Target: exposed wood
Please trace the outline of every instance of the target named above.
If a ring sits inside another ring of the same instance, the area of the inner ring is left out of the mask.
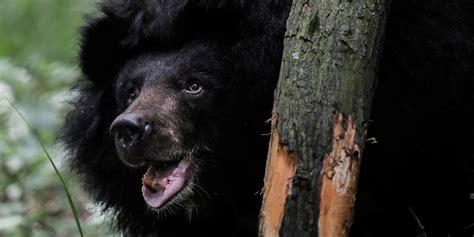
[[[260,236],[293,236],[298,237],[331,236],[348,236],[352,220],[357,180],[361,155],[364,145],[368,119],[376,82],[375,73],[384,29],[387,4],[385,0],[350,1],[330,0],[295,0],[287,23],[282,64],[279,81],[275,94],[271,143],[267,164],[264,193],[260,224]],[[294,168],[291,164],[296,164],[296,173]]]
[[[281,144],[278,133],[277,131],[273,131],[270,142],[271,146],[270,147],[269,156],[267,160],[265,181],[265,185],[263,191],[264,195],[263,198],[264,200],[261,215],[267,217],[261,219],[265,221],[259,224],[262,232],[264,236],[277,236],[284,213],[284,206],[286,198],[291,193],[291,179],[294,175],[296,170],[296,155],[288,151],[287,147]],[[272,125],[276,122],[273,119]]]
[[[355,142],[356,128],[352,121],[351,117],[346,118],[340,113],[334,117],[333,130],[333,143],[332,150],[330,154],[325,155],[323,162],[321,181],[322,180],[319,219],[318,225],[319,231],[319,236],[348,236],[352,219],[352,209],[355,203],[355,194],[357,186],[358,171],[360,159],[360,152],[358,146]]]

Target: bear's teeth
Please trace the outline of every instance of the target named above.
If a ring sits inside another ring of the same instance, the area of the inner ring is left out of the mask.
[[[143,184],[142,189],[143,196],[146,202],[149,206],[153,208],[157,208],[161,207],[178,194],[184,187],[188,181],[188,170],[190,166],[190,160],[182,160],[182,161],[174,165],[165,168],[161,167],[157,167],[157,165],[152,163],[142,179]]]

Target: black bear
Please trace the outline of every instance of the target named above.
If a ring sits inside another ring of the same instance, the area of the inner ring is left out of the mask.
[[[273,92],[278,78],[286,21],[292,0],[203,0],[199,1],[177,0],[108,0],[101,4],[100,14],[91,18],[83,29],[79,59],[83,76],[75,88],[78,96],[66,119],[62,139],[70,153],[69,165],[82,180],[86,189],[103,208],[114,213],[116,228],[128,236],[256,236],[265,159],[268,146],[268,120],[271,114]],[[381,144],[368,147],[364,159],[353,236],[406,236],[419,231],[408,206],[421,212],[429,205],[419,205],[426,190],[436,190],[436,185],[418,185],[399,179],[407,167],[397,157],[409,158],[412,177],[433,178],[440,168],[435,161],[440,153],[429,148],[445,146],[446,152],[457,145],[448,139],[456,135],[449,129],[441,129],[436,125],[455,121],[448,104],[455,101],[468,108],[473,98],[467,93],[472,87],[474,55],[473,21],[474,5],[468,1],[426,1],[404,0],[393,2],[379,72],[379,82],[373,111],[375,123],[368,129]],[[455,186],[451,196],[442,193],[435,199],[441,214],[452,215],[441,200],[465,200],[468,192]],[[454,224],[434,220],[426,225],[435,232],[455,228]],[[466,177],[467,167],[452,162],[451,177]],[[468,220],[466,212],[459,212],[457,224]],[[459,208],[473,205],[459,202]],[[373,184],[371,176],[376,176],[379,182]],[[429,170],[421,172],[429,160]],[[440,183],[448,187],[447,179]],[[463,149],[465,158],[469,149]]]
[[[134,236],[150,235],[169,236],[220,236],[224,233],[231,233],[236,236],[250,236],[256,234],[265,159],[268,143],[268,120],[271,116],[273,90],[277,82],[287,15],[291,1],[157,1],[116,0],[103,2],[100,15],[92,18],[82,30],[82,43],[79,57],[83,76],[76,87],[78,94],[74,109],[67,116],[62,138],[70,152],[70,167],[81,177],[86,188],[104,208],[115,213],[117,227],[124,233]]]

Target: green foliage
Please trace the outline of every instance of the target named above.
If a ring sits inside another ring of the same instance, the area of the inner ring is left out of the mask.
[[[59,145],[53,145],[67,109],[67,102],[72,96],[68,89],[79,76],[78,70],[74,63],[75,51],[77,47],[77,30],[82,21],[82,14],[90,12],[93,6],[92,1],[76,0],[0,0],[0,92],[9,98],[28,119],[64,176],[76,205],[86,236],[105,236],[108,232],[108,224],[90,210],[98,210],[88,202],[83,193],[62,165],[66,156]],[[79,236],[72,212],[68,205],[68,200],[55,173],[42,149],[26,124],[4,98],[0,95],[0,236]]]
[[[78,27],[82,21],[82,14],[93,7],[91,0],[4,0],[0,0],[0,42],[0,56],[12,57],[16,60],[22,62],[32,55],[39,55],[48,60],[54,60],[70,62],[73,58],[75,52]]]

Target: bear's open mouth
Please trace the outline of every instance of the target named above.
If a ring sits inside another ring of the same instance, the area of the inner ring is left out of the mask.
[[[163,206],[180,192],[188,183],[188,172],[191,162],[186,159],[180,161],[168,162],[151,162],[149,167],[142,179],[142,193],[145,201],[151,208],[159,208]]]

